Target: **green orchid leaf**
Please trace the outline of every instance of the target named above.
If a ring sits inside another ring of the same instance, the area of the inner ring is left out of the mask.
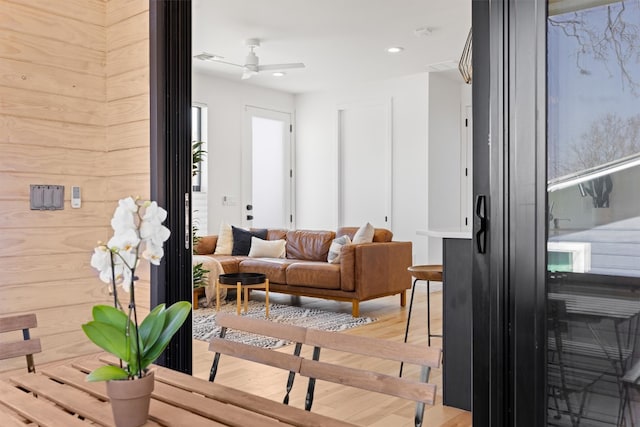
[[[129,378],[128,372],[119,367],[115,366],[107,365],[98,368],[91,372],[86,378],[86,380],[92,382],[97,381],[120,380],[125,380]]]
[[[112,324],[95,321],[91,321],[81,326],[83,330],[89,339],[101,348],[130,364],[131,359],[134,359],[136,352],[134,346],[131,346],[131,340],[126,337],[123,330],[112,325]]]
[[[143,346],[142,354],[144,355],[149,348],[151,348],[161,334],[164,324],[166,316],[165,304],[160,304],[154,308],[144,320],[140,326],[139,331]]]
[[[120,330],[122,335],[124,335],[128,324],[129,330],[129,335],[132,337],[136,337],[136,332],[135,325],[122,310],[106,305],[97,305],[93,307],[92,314],[95,320],[102,323],[109,324]],[[136,348],[134,348],[135,338],[131,338],[130,342],[131,344],[131,348],[134,350],[132,354],[137,354]],[[144,349],[144,345],[140,341],[140,349]],[[130,360],[128,356],[126,360]]]
[[[191,303],[186,301],[179,301],[170,306],[164,313],[166,316],[162,332],[158,338],[149,350],[145,351],[144,358],[141,364],[143,369],[156,360],[168,345],[172,337],[182,325],[190,313],[191,311]]]

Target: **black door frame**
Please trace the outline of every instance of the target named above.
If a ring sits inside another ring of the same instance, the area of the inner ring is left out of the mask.
[[[192,301],[191,211],[190,207],[192,150],[191,145],[191,0],[149,0],[150,58],[150,158],[151,198],[168,211],[166,225],[171,231],[171,236],[165,245],[164,261],[159,267],[151,269],[151,307],[164,303],[170,305],[178,301]],[[192,373],[192,323],[190,315],[156,363],[186,373]]]
[[[472,1],[474,84],[473,90],[474,138],[474,196],[487,195],[488,241],[486,254],[475,253],[473,269],[473,334],[474,338],[473,385],[473,426],[540,426],[546,424],[546,309],[545,301],[546,241],[546,0],[505,0],[501,1]],[[480,224],[478,220],[474,222],[474,247],[477,247]]]
[[[546,2],[542,0],[506,0],[502,2],[474,0],[472,6],[474,50],[473,60],[474,78],[473,97],[474,113],[474,195],[487,194],[489,229],[487,254],[474,254],[473,277],[474,361],[473,426],[540,426],[546,422],[545,330],[546,212],[546,163],[545,124],[546,120],[545,43]],[[150,0],[151,142],[151,196],[169,211],[167,225],[173,234],[167,245],[164,266],[152,271],[151,305],[191,299],[191,251],[184,242],[185,222],[190,225],[190,209],[185,209],[185,195],[190,193],[191,39],[191,0]],[[186,322],[164,354],[161,363],[173,369],[190,372],[192,347],[190,322]],[[474,236],[480,226],[474,222]]]

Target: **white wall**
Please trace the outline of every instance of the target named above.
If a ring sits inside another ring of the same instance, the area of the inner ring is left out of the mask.
[[[428,73],[422,73],[402,78],[356,85],[340,90],[296,95],[296,172],[297,228],[322,229],[336,230],[338,223],[338,194],[337,190],[338,166],[338,146],[337,109],[339,105],[392,98],[393,120],[392,124],[393,132],[393,192],[392,229],[395,240],[413,241],[414,264],[427,262],[427,244],[425,238],[417,235],[415,231],[427,228],[427,157]]]
[[[461,165],[461,156],[462,104],[466,101],[467,91],[462,89],[466,86],[461,79],[454,79],[443,73],[429,73],[429,106],[428,193],[428,229],[436,230],[461,231],[461,203],[460,199],[462,170]],[[429,264],[442,264],[442,239],[428,237]]]
[[[208,107],[207,157],[208,161],[208,234],[217,234],[221,220],[233,224],[240,224],[242,219],[241,192],[242,188],[241,171],[244,109],[247,105],[287,112],[293,115],[294,109],[294,98],[292,94],[262,88],[229,80],[222,79],[199,72],[194,72],[192,83],[193,102],[204,104]],[[237,202],[230,206],[221,204],[223,196],[231,196]]]

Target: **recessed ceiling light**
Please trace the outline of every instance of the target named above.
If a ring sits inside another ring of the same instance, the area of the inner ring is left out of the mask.
[[[282,77],[287,74],[284,72],[273,72],[272,75],[276,77]]]
[[[404,49],[403,47],[397,46],[395,47],[391,47],[387,48],[387,52],[390,53],[399,53],[403,51]]]

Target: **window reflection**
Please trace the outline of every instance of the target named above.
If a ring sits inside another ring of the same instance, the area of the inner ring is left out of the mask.
[[[585,0],[581,1],[550,0],[547,27],[547,144],[548,209],[547,348],[548,426],[625,426],[640,425],[640,218],[640,1]]]

